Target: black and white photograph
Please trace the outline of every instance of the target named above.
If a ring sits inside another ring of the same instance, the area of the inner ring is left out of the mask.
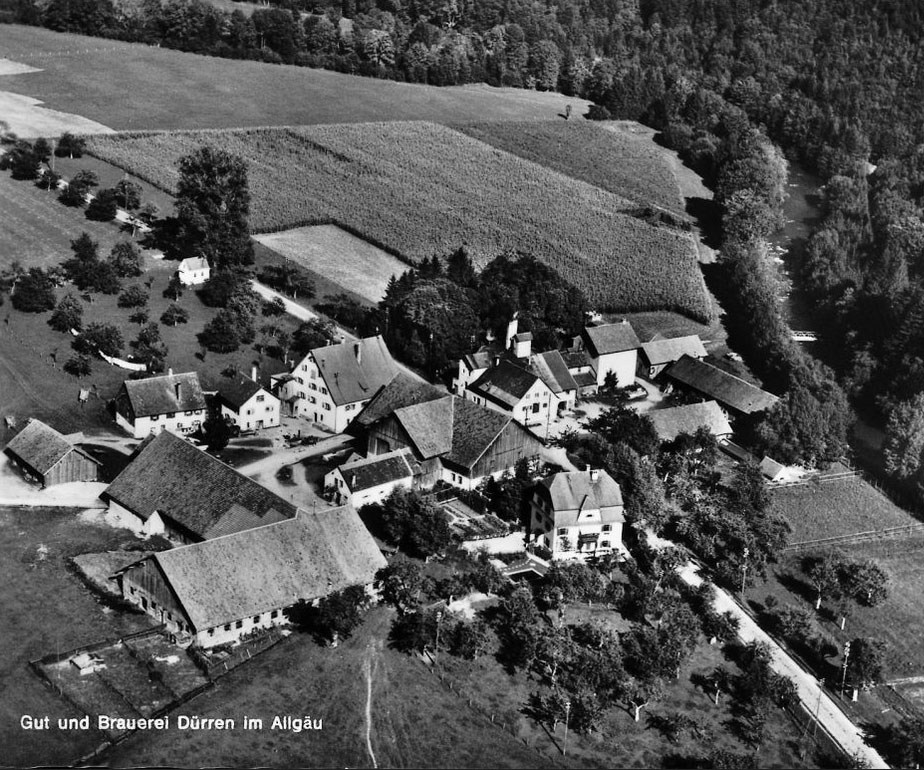
[[[918,768],[924,758],[924,4],[899,0],[0,0],[0,767],[213,768]]]

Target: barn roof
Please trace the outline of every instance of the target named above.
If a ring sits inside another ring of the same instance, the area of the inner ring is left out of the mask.
[[[58,432],[44,423],[34,418],[29,420],[25,426],[8,444],[5,451],[28,465],[38,473],[44,474],[64,458],[70,451],[76,451],[99,466],[97,460],[71,444]]]
[[[104,493],[107,497],[146,520],[155,512],[168,517],[196,536],[206,539],[244,530],[293,517],[297,511],[295,506],[181,438],[166,431],[155,436],[137,452],[134,458],[116,478]]]
[[[446,390],[415,379],[404,372],[400,372],[371,399],[357,416],[353,422],[362,426],[368,426],[389,415],[401,408],[442,398],[448,395]]]
[[[453,425],[454,397],[447,395],[438,399],[396,409],[394,415],[404,429],[422,457],[427,458],[445,454],[451,450],[453,443]]]
[[[495,366],[490,368],[467,388],[473,392],[509,408],[515,407],[540,378],[536,374],[504,358]]]
[[[556,473],[538,483],[547,490],[555,515],[556,525],[566,520],[576,523],[582,510],[600,510],[603,522],[624,521],[622,493],[619,484],[604,470],[589,470],[587,471],[568,471]]]
[[[123,385],[132,407],[135,417],[140,417],[204,409],[207,405],[196,371],[187,373],[171,374],[136,380],[126,380]]]
[[[686,405],[670,408],[654,410],[647,413],[650,418],[661,441],[672,441],[682,434],[692,434],[704,426],[715,436],[727,436],[733,432],[727,418],[719,405],[715,400],[705,402]]]
[[[702,342],[698,335],[687,336],[668,339],[659,339],[641,344],[641,349],[650,366],[655,366],[670,363],[678,360],[684,355],[688,355],[694,358],[704,358],[707,354]]]
[[[632,327],[626,320],[617,323],[595,326],[589,326],[584,328],[582,336],[590,352],[596,357],[604,355],[637,349],[641,344]]]
[[[398,373],[398,368],[380,334],[373,337],[312,349],[311,354],[320,371],[334,403],[340,405],[369,399]]]
[[[157,553],[147,558],[159,565],[194,627],[200,631],[271,610],[290,606],[301,600],[312,600],[349,587],[371,583],[377,571],[386,565],[386,561],[352,507],[345,506],[311,513],[302,510],[292,519]]]
[[[509,425],[514,425],[516,429],[532,437],[532,434],[509,416],[487,407],[482,406],[463,398],[453,396],[454,406],[452,425],[452,443],[450,451],[445,456],[446,460],[462,467],[471,468],[488,449],[504,429]]]
[[[740,413],[749,414],[768,409],[778,401],[778,397],[708,363],[686,356],[685,355],[666,369],[666,374],[669,378],[697,391]]]
[[[412,477],[414,473],[407,459],[409,453],[404,449],[355,460],[341,465],[338,469],[351,492],[358,492],[384,484]]]

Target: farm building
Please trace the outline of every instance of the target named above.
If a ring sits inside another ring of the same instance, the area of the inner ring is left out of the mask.
[[[674,441],[680,434],[692,434],[704,427],[719,440],[730,437],[733,431],[726,416],[716,401],[705,402],[651,411],[647,413],[654,425],[656,433],[662,442]]]
[[[529,543],[542,546],[550,551],[553,559],[582,559],[614,553],[627,553],[622,541],[622,530],[625,519],[622,494],[618,483],[604,470],[591,469],[586,471],[563,472],[557,473],[539,482],[534,489],[530,502],[530,517]]]
[[[281,403],[278,397],[265,388],[253,378],[248,378],[240,374],[235,380],[220,387],[218,395],[221,416],[227,421],[234,424],[242,431],[250,431],[279,426],[281,422]]]
[[[685,355],[695,359],[702,359],[706,357],[707,352],[698,334],[668,339],[657,339],[641,344],[638,359],[638,374],[651,380],[659,376],[667,366],[677,361]]]
[[[94,482],[100,480],[100,463],[84,451],[72,445],[61,434],[37,419],[30,419],[25,426],[8,444],[4,451],[14,466],[18,468],[27,479],[38,481],[43,487],[72,482]]]
[[[401,449],[393,452],[353,460],[339,466],[326,474],[324,483],[325,489],[331,489],[338,504],[351,504],[357,508],[367,504],[380,502],[398,487],[412,488],[415,472],[409,461],[414,462],[408,450]]]
[[[374,394],[397,374],[398,368],[381,335],[311,350],[286,376],[273,378],[280,399],[287,404],[291,415],[305,417],[336,433],[342,433]]]
[[[176,272],[177,277],[182,284],[188,286],[202,284],[209,280],[210,274],[210,267],[208,261],[204,258],[200,257],[198,258],[186,258],[181,261]]]
[[[561,352],[562,359],[569,374],[575,383],[577,396],[591,395],[597,392],[597,384],[596,375],[591,364],[587,351],[580,348],[574,348]]]
[[[166,432],[150,438],[141,446],[131,461],[101,496],[108,502],[110,521],[144,535],[160,534],[180,543],[196,542],[250,529],[290,518],[295,515],[295,506],[174,434]]]
[[[665,375],[673,386],[682,388],[706,399],[713,399],[734,414],[752,414],[769,409],[779,401],[778,397],[751,384],[740,378],[710,364],[684,355],[665,370]]]
[[[286,610],[300,601],[312,602],[351,586],[369,586],[386,562],[353,508],[347,506],[311,513],[299,510],[294,518],[149,555],[119,571],[122,596],[164,625],[183,642],[205,648],[236,642],[246,635],[289,623]]]
[[[125,380],[115,399],[116,422],[137,439],[167,430],[182,434],[191,433],[198,429],[207,416],[207,403],[196,372],[170,374],[138,380]]]
[[[420,468],[414,482],[421,488],[430,488],[441,479],[457,487],[472,489],[488,476],[498,477],[506,471],[512,472],[517,462],[537,458],[543,444],[540,439],[510,416],[447,393],[432,386],[417,384],[404,375],[399,375],[372,399],[357,420],[357,431],[364,436],[368,456],[384,454],[403,448],[410,449]]]
[[[489,369],[476,380],[467,387],[465,397],[475,403],[512,416],[518,422],[526,426],[546,425],[552,418],[552,414],[555,410],[553,395],[548,387],[538,376],[527,369],[505,359]]]
[[[641,344],[632,327],[626,320],[617,323],[585,327],[580,337],[581,343],[586,351],[593,369],[598,387],[604,384],[606,376],[612,372],[616,378],[616,385],[621,388],[633,385],[636,372],[638,348]]]

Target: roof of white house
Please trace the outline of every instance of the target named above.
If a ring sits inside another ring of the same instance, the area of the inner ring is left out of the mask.
[[[658,436],[661,441],[673,441],[681,434],[692,434],[702,427],[708,428],[714,436],[726,436],[732,433],[731,425],[718,403],[712,400],[704,402],[663,409],[658,409],[647,412],[653,423]]]
[[[373,337],[312,349],[311,355],[318,367],[334,403],[340,405],[369,399],[398,373],[398,367],[380,334]]]
[[[506,359],[502,359],[497,365],[488,369],[474,382],[468,386],[472,392],[489,399],[509,409],[516,407],[522,399],[540,378],[534,373]]]
[[[619,484],[604,470],[588,470],[586,471],[567,471],[556,473],[538,483],[547,490],[555,515],[556,525],[577,525],[581,510],[599,510],[603,522],[624,522],[622,493]]]
[[[531,355],[529,362],[530,368],[549,388],[555,394],[577,389],[577,384],[568,367],[561,353],[556,350]]]
[[[209,268],[209,264],[206,258],[202,257],[198,257],[194,258],[184,258],[179,264],[178,270],[185,272],[207,269]]]
[[[34,418],[29,420],[25,426],[8,444],[5,451],[15,456],[39,473],[44,474],[72,451],[76,451],[93,462],[99,464],[97,460],[68,442],[60,433],[44,423]]]
[[[257,394],[263,391],[265,395],[278,402],[277,397],[271,393],[259,383],[241,374],[237,378],[227,383],[222,383],[219,389],[219,395],[222,401],[236,412]]]
[[[205,409],[206,401],[196,372],[164,375],[137,380],[125,380],[123,385],[132,407],[135,417],[139,417]]]
[[[312,600],[351,586],[369,584],[386,562],[371,536],[351,506],[312,512],[300,511],[293,519],[157,553],[147,558],[160,566],[194,627],[199,631],[272,610],[290,606],[301,600]]]
[[[588,326],[584,328],[582,336],[586,345],[592,354],[597,357],[604,355],[632,350],[639,348],[641,344],[634,330],[628,321],[621,321],[616,323],[597,326]]]

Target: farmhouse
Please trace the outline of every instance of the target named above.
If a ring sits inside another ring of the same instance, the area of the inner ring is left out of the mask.
[[[248,431],[279,426],[281,422],[281,403],[279,398],[253,379],[239,375],[237,379],[220,387],[218,395],[221,416],[227,421],[235,425],[242,431]]]
[[[654,410],[647,413],[653,422],[656,433],[662,442],[674,441],[680,434],[692,434],[705,427],[718,440],[729,438],[732,434],[732,428],[726,416],[715,400],[663,409]]]
[[[638,359],[638,374],[651,380],[659,376],[668,365],[677,361],[685,355],[695,359],[703,359],[708,355],[698,334],[668,339],[657,339],[641,344]]]
[[[413,458],[408,450],[400,449],[392,452],[353,460],[339,466],[326,474],[324,482],[325,490],[330,489],[338,504],[351,504],[357,508],[367,504],[380,502],[398,487],[412,488],[415,473],[408,458],[413,462]]]
[[[394,377],[398,369],[381,335],[359,340],[313,349],[292,369],[289,375],[274,379],[280,399],[287,404],[292,416],[303,416],[336,433],[342,432],[377,391]]]
[[[119,574],[122,596],[145,611],[179,637],[179,641],[205,648],[239,641],[244,635],[289,623],[286,610],[300,601],[312,602],[351,586],[369,586],[386,562],[354,510],[348,506],[311,513],[300,510],[294,518],[153,554],[123,569]]]
[[[622,494],[618,483],[604,470],[591,469],[586,471],[564,472],[557,473],[539,482],[534,489],[530,502],[530,516],[529,543],[542,546],[550,551],[553,559],[582,559],[614,553],[627,553],[622,541],[622,530],[625,519]]]
[[[475,403],[510,415],[518,422],[526,426],[545,425],[551,420],[551,413],[554,409],[552,393],[546,384],[534,373],[508,360],[501,360],[497,365],[489,369],[466,389],[465,397]]]
[[[512,472],[518,461],[536,459],[541,449],[541,440],[509,415],[441,391],[433,386],[421,386],[400,374],[374,397],[357,419],[358,430],[364,437],[368,455],[381,455],[403,448],[410,449],[418,465],[414,484],[420,488],[430,488],[440,480],[465,489],[473,489],[488,476],[499,477],[506,471]]]
[[[604,385],[607,374],[613,373],[616,378],[616,386],[621,388],[631,386],[634,382],[637,363],[637,351],[641,344],[632,327],[626,320],[617,323],[585,327],[581,335],[581,341],[586,351],[596,378],[597,387]]]
[[[100,463],[84,451],[70,444],[61,434],[37,419],[30,419],[25,426],[8,444],[4,450],[13,465],[19,469],[27,479],[38,481],[45,487],[57,484],[73,482],[94,482],[100,479]]]
[[[182,434],[195,432],[206,418],[206,401],[196,372],[170,374],[138,380],[125,380],[115,399],[116,423],[136,438],[140,438],[167,430]]]
[[[185,543],[196,542],[250,529],[290,518],[295,515],[295,506],[179,437],[167,431],[145,441],[128,465],[101,496],[109,503],[109,519],[115,524],[145,535],[163,535],[174,541]]]
[[[177,270],[176,274],[180,282],[185,286],[202,284],[209,280],[210,274],[210,267],[207,260],[201,256],[197,258],[186,258],[181,261]]]
[[[771,408],[780,398],[704,361],[700,361],[685,355],[665,369],[665,375],[672,384],[707,399],[713,399],[734,414],[741,415],[753,414]]]

